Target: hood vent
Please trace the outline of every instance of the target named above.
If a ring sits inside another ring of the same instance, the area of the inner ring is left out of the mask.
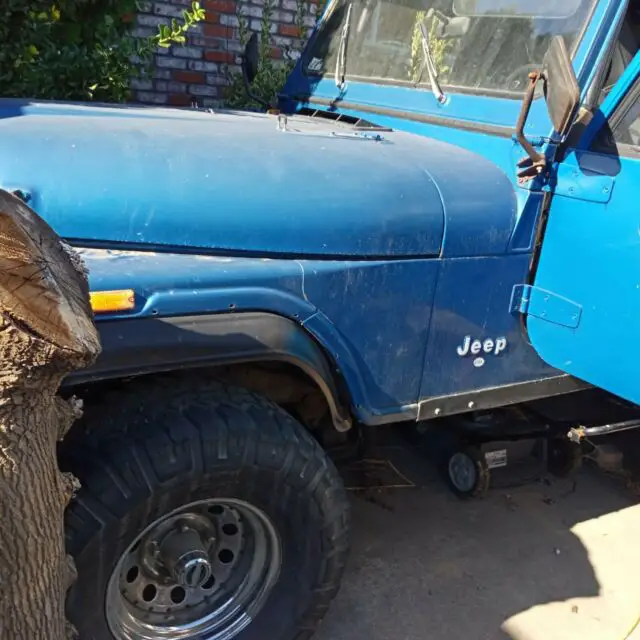
[[[297,113],[297,115],[305,116],[316,119],[321,119],[336,122],[340,122],[349,125],[358,130],[370,130],[392,132],[392,128],[380,126],[370,121],[360,118],[344,114],[306,107],[302,107]]]

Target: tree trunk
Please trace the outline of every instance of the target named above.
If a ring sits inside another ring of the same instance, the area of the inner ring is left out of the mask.
[[[71,371],[87,366],[94,361],[100,350],[98,335],[92,318],[86,274],[79,257],[63,244],[50,227],[19,199],[0,189],[0,640],[62,640],[74,634],[65,619],[64,604],[67,590],[75,576],[73,561],[66,556],[64,546],[63,512],[76,486],[76,479],[60,472],[57,464],[56,445],[79,414],[79,404],[56,396],[61,381]]]

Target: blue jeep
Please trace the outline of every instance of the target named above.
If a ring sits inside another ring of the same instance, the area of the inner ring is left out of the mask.
[[[67,547],[76,558],[80,576],[69,597],[69,612],[84,639],[301,640],[312,636],[338,589],[349,546],[349,508],[343,484],[325,449],[343,441],[356,441],[366,428],[401,422],[447,425],[453,415],[482,433],[505,434],[517,416],[539,416],[545,427],[552,421],[564,436],[552,449],[570,458],[559,442],[638,425],[637,338],[634,319],[640,308],[640,226],[635,199],[640,181],[640,3],[609,0],[434,0],[332,0],[280,97],[279,109],[263,114],[7,101],[0,102],[0,186],[20,195],[81,253],[89,269],[93,304],[105,350],[96,366],[67,380],[67,388],[87,399],[85,416],[61,449],[61,463],[79,477],[83,486],[67,511]],[[248,85],[255,71],[254,40],[248,45],[244,65]]]

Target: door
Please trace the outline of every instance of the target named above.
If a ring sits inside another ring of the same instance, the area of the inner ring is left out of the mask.
[[[640,78],[640,54],[636,54],[616,85],[606,98],[580,143],[581,148],[571,150],[559,166],[537,265],[534,269],[532,287],[525,287],[520,310],[526,313],[526,324],[530,341],[541,357],[552,366],[631,401],[640,403]]]

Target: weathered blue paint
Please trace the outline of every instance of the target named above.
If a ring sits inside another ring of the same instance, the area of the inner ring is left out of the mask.
[[[611,175],[600,173],[600,161],[596,158],[591,158],[587,155],[582,155],[579,160],[575,154],[570,154],[559,164],[555,168],[555,183],[552,189],[555,195],[571,197],[586,201],[597,203],[607,203],[611,198],[615,181]]]
[[[305,299],[302,285],[303,279],[301,267],[298,261],[240,258],[200,255],[80,248],[80,252],[89,270],[91,289],[95,291],[115,290],[132,288],[135,292],[136,309],[122,314],[109,314],[107,318],[130,317],[170,316],[264,309],[302,321],[314,314],[317,309]]]
[[[352,368],[367,396],[360,404],[370,411],[378,413],[416,402],[421,381],[424,349],[426,342],[440,260],[421,260],[375,263],[303,261],[305,296],[318,309],[342,337],[343,345],[351,354]],[[336,361],[344,359],[339,345],[331,343],[331,337],[315,333],[316,322],[308,323],[304,325],[325,344]],[[318,331],[323,331],[318,322]]]
[[[128,317],[169,317],[177,315],[206,314],[252,311],[270,311],[297,321],[324,346],[346,382],[356,410],[376,414],[399,412],[403,406],[416,402],[422,373],[422,362],[439,260],[376,261],[366,262],[277,260],[93,249],[80,249],[81,254],[89,269],[91,289],[109,290],[133,287],[136,293],[135,311],[102,317],[99,321]]]
[[[456,259],[444,261],[439,275],[429,339],[425,357],[423,382],[420,392],[421,399],[548,377],[556,372],[542,361],[527,342],[522,331],[521,315],[510,313],[510,300],[514,286],[521,283],[529,261],[529,255],[519,254],[492,258]],[[505,338],[507,342],[505,350],[496,355],[481,353],[459,356],[457,350],[466,336],[482,341]],[[474,354],[485,359],[482,366],[474,367]]]
[[[34,205],[61,235],[84,241],[104,241],[143,245],[158,245],[257,254],[365,256],[438,255],[442,243],[443,215],[438,190],[416,159],[428,157],[424,142],[402,134],[391,134],[380,142],[335,135],[336,127],[302,121],[290,124],[289,131],[279,131],[275,117],[259,114],[203,113],[191,110],[147,109],[100,109],[99,126],[89,107],[32,106],[26,107],[21,117],[0,119],[0,134],[5,152],[0,160],[2,183],[31,191]],[[64,173],[51,171],[50,157],[56,157]],[[0,111],[15,108],[12,102],[0,105]]]
[[[514,285],[526,283],[529,275],[531,253],[543,195],[539,184],[515,187],[516,207],[508,253],[525,255],[505,261],[480,257],[472,262],[443,261],[440,271],[426,356],[421,398],[456,393],[469,388],[506,384],[552,374],[557,371],[544,364],[521,333],[521,318],[518,313],[507,314]],[[518,144],[504,136],[504,128],[514,126],[520,106],[518,101],[479,95],[459,95],[449,91],[447,102],[439,105],[430,91],[397,86],[350,82],[339,94],[331,77],[317,81],[305,75],[300,61],[283,91],[283,107],[296,110],[305,107],[326,109],[327,101],[333,101],[330,110],[467,148],[491,161],[515,184],[515,166],[525,153]],[[626,4],[604,0],[598,3],[574,57],[574,66],[584,98],[588,92],[607,55],[607,49],[626,10]],[[605,203],[611,198],[613,177],[607,169],[601,172],[585,171],[585,165],[595,162],[583,155],[578,168],[575,156],[570,156],[557,168],[555,193],[582,197],[594,203]],[[457,339],[465,329],[475,336],[505,334],[511,344],[508,357],[489,361],[478,371],[467,368],[453,356]],[[629,82],[639,74],[637,57],[595,116],[579,146],[588,145],[613,111]],[[534,101],[525,131],[531,139],[552,137],[552,129],[543,100]],[[567,249],[572,225],[567,224],[557,246],[557,259],[549,268],[549,279],[566,262]],[[547,361],[559,369],[574,373],[566,359],[546,357]],[[585,351],[584,362],[590,362],[590,356]],[[445,183],[455,186],[455,178]]]
[[[631,206],[636,160],[622,159],[627,177],[616,174],[610,160],[597,154],[572,154],[555,169],[554,204],[535,287],[557,295],[552,311],[563,316],[562,323],[545,321],[546,304],[527,287],[535,235],[545,194],[542,184],[517,185],[516,165],[525,153],[510,134],[521,106],[517,99],[450,93],[442,106],[428,90],[350,82],[338,101],[333,78],[311,82],[297,66],[287,85],[283,104],[294,111],[306,105],[366,119],[394,131],[354,132],[348,125],[296,115],[283,122],[273,115],[146,108],[40,104],[0,100],[0,186],[27,192],[35,209],[62,235],[84,250],[93,290],[134,288],[137,308],[99,320],[261,311],[296,320],[309,338],[319,344],[347,390],[355,415],[365,422],[417,417],[419,403],[428,399],[544,379],[566,371],[616,391],[632,379],[629,367],[618,374],[592,375],[593,361],[603,362],[605,346],[587,347],[602,332],[617,295],[636,300],[629,288],[636,272],[637,224],[620,209]],[[574,65],[585,96],[621,13],[617,2],[601,0],[575,54]],[[547,154],[552,131],[543,98],[535,100],[525,132]],[[612,273],[602,269],[614,248],[629,262],[628,278],[612,284]],[[626,89],[618,85],[586,134],[607,119]],[[613,343],[617,359],[629,335],[620,332]],[[523,330],[523,314],[534,309],[527,319],[534,350]],[[601,297],[592,303],[593,283],[600,283]],[[638,61],[620,83],[638,75]],[[633,301],[622,315],[631,319],[637,305]],[[577,328],[571,314],[580,308]]]
[[[536,317],[567,328],[575,328],[579,325],[582,313],[581,306],[551,291],[545,290],[536,286],[528,285],[516,285],[513,289],[510,308],[512,312],[526,315],[530,317]]]
[[[299,118],[290,118],[285,131],[278,128],[275,116],[153,109],[100,109],[97,117],[85,106],[25,105],[21,117],[0,119],[0,133],[6,153],[0,156],[0,175],[5,186],[28,191],[37,210],[64,236],[79,241],[109,242],[260,255],[364,257],[439,256],[446,224],[448,230],[447,251],[453,255],[499,253],[505,250],[509,232],[501,218],[515,216],[515,200],[510,182],[493,164],[464,149],[398,132],[384,133],[382,141],[355,139],[345,126]],[[64,168],[64,179],[50,169],[50,153]],[[0,102],[0,112],[15,109],[16,101]],[[476,203],[472,212],[467,205],[470,196]]]
[[[636,332],[640,301],[640,223],[638,215],[638,186],[640,182],[640,158],[637,153],[629,155],[607,154],[584,150],[573,150],[565,161],[579,173],[579,180],[595,187],[604,184],[607,192],[600,201],[581,197],[580,191],[556,193],[552,201],[547,228],[534,283],[536,287],[550,290],[580,306],[582,310],[577,327],[564,327],[539,317],[528,317],[527,327],[531,341],[542,357],[552,365],[634,402],[640,403],[640,389],[637,383],[637,364],[640,358],[640,343]],[[631,86],[640,76],[640,52],[602,107],[601,126],[614,111]],[[590,140],[598,131],[587,131]]]

